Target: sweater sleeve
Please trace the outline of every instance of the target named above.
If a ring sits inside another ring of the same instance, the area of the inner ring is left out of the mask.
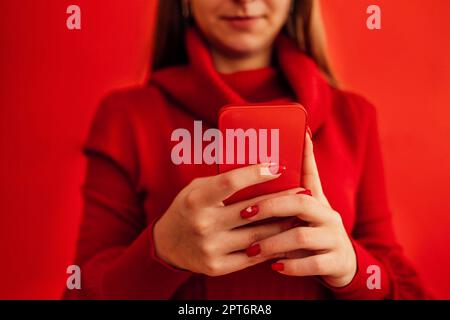
[[[425,289],[419,276],[408,259],[404,256],[402,248],[395,237],[385,184],[384,169],[380,145],[376,109],[370,104],[366,103],[369,111],[367,137],[365,143],[365,153],[360,182],[357,195],[357,214],[354,228],[350,236],[357,258],[357,272],[350,284],[340,288],[331,288],[336,298],[341,299],[428,299],[432,298],[429,292]]]
[[[156,256],[153,235],[153,227],[156,217],[148,223],[142,204],[142,197],[147,196],[139,192],[137,185],[139,171],[136,156],[133,129],[129,115],[117,100],[107,98],[100,106],[97,112],[83,151],[88,159],[87,172],[83,188],[84,207],[77,248],[75,263],[80,266],[82,290],[66,290],[63,298],[72,299],[169,299],[184,282],[191,276],[190,272],[174,268],[167,264]]]

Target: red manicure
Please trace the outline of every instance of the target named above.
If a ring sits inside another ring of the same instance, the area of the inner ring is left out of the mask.
[[[246,249],[246,252],[247,256],[252,257],[258,255],[261,251],[260,245],[258,244],[254,244]]]
[[[305,194],[311,196],[312,196],[312,194],[311,190],[307,189],[300,191],[295,194]]]
[[[272,270],[277,271],[283,271],[284,269],[284,264],[282,263],[273,263],[271,266]]]
[[[260,208],[256,205],[252,205],[252,206],[246,208],[240,211],[240,214],[242,218],[247,219],[254,216],[258,213],[259,209]]]
[[[286,171],[286,166],[282,165],[280,165],[272,163],[272,164],[268,165],[270,166],[268,167],[271,173],[272,174],[274,175],[281,174]]]

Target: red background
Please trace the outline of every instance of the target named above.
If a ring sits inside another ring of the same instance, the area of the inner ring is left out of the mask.
[[[99,0],[62,1],[0,0],[0,74],[0,298],[49,298],[58,299],[65,285],[66,267],[72,262],[82,206],[80,191],[85,163],[80,151],[99,99],[112,89],[145,81],[149,57],[155,2],[150,0],[117,1]],[[450,198],[447,191],[450,178],[450,130],[449,126],[450,114],[450,29],[448,25],[449,0],[372,0],[322,1],[332,58],[343,87],[362,93],[378,106],[380,129],[390,200],[399,239],[426,281],[440,298],[450,298],[450,256],[447,248],[450,244]],[[367,6],[378,3],[382,10],[382,31],[369,31],[365,26]],[[66,8],[72,4],[80,5],[82,14],[82,29],[71,31],[66,28]]]

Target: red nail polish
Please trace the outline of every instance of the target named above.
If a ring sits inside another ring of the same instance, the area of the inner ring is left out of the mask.
[[[300,191],[295,194],[305,194],[311,196],[312,196],[312,194],[311,190],[307,189]]]
[[[242,218],[247,219],[254,216],[258,213],[259,209],[260,208],[256,205],[252,205],[252,206],[246,208],[240,211],[240,214]]]
[[[258,244],[254,244],[246,249],[246,252],[247,256],[252,257],[258,255],[261,251],[260,245]]]
[[[309,135],[312,140],[312,134],[311,130],[309,126],[306,127],[307,132]]]
[[[271,266],[272,270],[277,271],[283,271],[284,269],[284,264],[282,263],[273,263]]]
[[[268,165],[270,166],[268,167],[272,175],[276,175],[284,173],[286,170],[286,166],[284,165],[280,165],[272,163],[272,164]]]

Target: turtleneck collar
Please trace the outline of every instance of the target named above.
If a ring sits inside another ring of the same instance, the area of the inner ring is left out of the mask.
[[[262,68],[235,72],[226,74],[218,73],[227,85],[244,99],[252,103],[262,103],[266,102],[275,103],[280,100],[289,101],[294,101],[295,99],[294,95],[284,77],[277,67],[270,66]]]
[[[207,122],[212,126],[216,126],[218,113],[221,107],[228,104],[241,104],[250,102],[236,91],[232,84],[227,83],[223,76],[216,71],[207,43],[195,27],[189,27],[186,32],[186,42],[189,64],[170,67],[156,71],[150,78],[150,83],[158,87],[181,107],[193,114],[194,117]],[[308,112],[308,121],[313,134],[323,125],[331,109],[331,87],[320,72],[314,61],[298,48],[296,44],[281,32],[275,41],[276,59],[283,76],[294,96],[294,100],[302,104]]]

